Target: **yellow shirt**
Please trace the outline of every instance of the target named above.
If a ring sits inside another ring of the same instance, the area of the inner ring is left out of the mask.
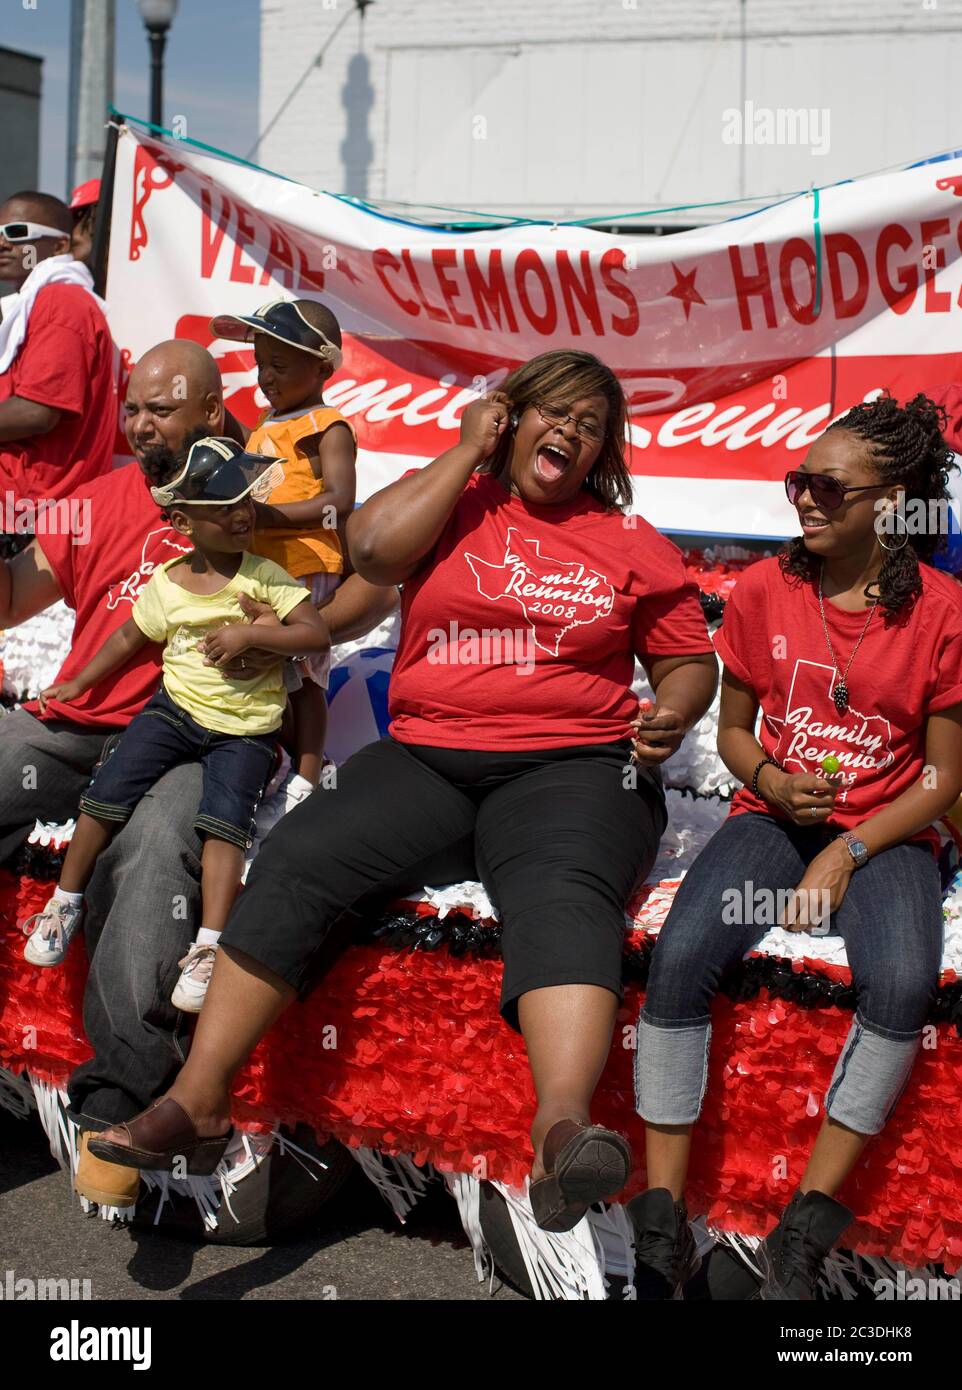
[[[245,553],[235,576],[218,592],[207,595],[191,593],[170,578],[171,571],[188,557],[176,557],[156,569],[132,608],[132,617],[149,640],[166,643],[163,655],[163,684],[171,699],[185,710],[202,726],[216,732],[240,735],[256,735],[274,732],[280,725],[287,698],[282,677],[282,663],[250,680],[231,680],[218,667],[206,666],[196,643],[213,630],[246,619],[236,596],[242,592],[259,601],[269,603],[282,621],[307,595],[304,587],[272,561]]]
[[[285,459],[284,480],[269,494],[268,503],[279,505],[312,499],[324,493],[323,481],[315,477],[308,459],[298,448],[301,441],[316,435],[321,435],[335,423],[346,424],[355,439],[353,427],[336,409],[321,406],[299,415],[275,417],[268,410],[250,436],[246,447],[252,452]],[[271,559],[295,577],[319,573],[343,573],[343,555],[339,536],[333,526],[305,534],[293,528],[272,528],[255,531],[253,549],[257,554]]]

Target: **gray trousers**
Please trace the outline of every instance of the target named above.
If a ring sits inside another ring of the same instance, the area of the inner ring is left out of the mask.
[[[146,795],[100,859],[86,894],[85,938],[90,967],[84,998],[84,1028],[94,1056],[75,1070],[69,1082],[70,1113],[84,1128],[99,1129],[131,1118],[168,1087],[184,1058],[189,1034],[187,1020],[169,1002],[179,972],[177,963],[191,942],[200,902],[200,842],[193,827],[201,792],[201,765],[188,763],[172,769]],[[6,852],[22,841],[36,819],[63,821],[77,814],[78,803],[108,734],[59,722],[49,725],[20,710],[0,719],[0,847],[13,840]]]

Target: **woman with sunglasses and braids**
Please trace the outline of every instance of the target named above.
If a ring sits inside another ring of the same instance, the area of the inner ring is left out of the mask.
[[[742,785],[728,817],[684,879],[656,945],[636,1053],[636,1105],[647,1126],[648,1190],[628,1204],[636,1234],[636,1290],[643,1299],[675,1298],[698,1262],[683,1199],[692,1133],[707,1082],[711,1002],[725,973],[767,932],[745,908],[760,888],[785,905],[781,924],[791,930],[833,931],[844,939],[857,998],[856,1014],[825,1096],[825,1117],[799,1187],[760,1250],[761,1298],[811,1300],[824,1258],[852,1218],[836,1196],[870,1137],[883,1129],[908,1079],[938,979],[942,950],[942,916],[935,822],[962,791],[962,588],[930,565],[938,534],[909,534],[908,518],[944,507],[950,459],[936,406],[921,394],[902,407],[888,395],[855,407],[828,428],[785,482],[803,532],[775,558],[758,562],[743,575],[729,602],[715,645],[725,665],[717,748]]]

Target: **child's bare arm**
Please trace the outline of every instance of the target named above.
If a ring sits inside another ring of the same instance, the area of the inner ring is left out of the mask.
[[[257,526],[265,529],[302,527],[306,532],[324,527],[334,529],[354,508],[356,489],[355,444],[350,430],[344,423],[333,424],[322,436],[313,436],[300,444],[316,478],[324,482],[324,491],[315,498],[284,504],[256,504]]]
[[[92,660],[73,679],[54,684],[41,692],[38,701],[42,711],[50,698],[66,703],[82,694],[123,664],[150,641],[131,617],[110,636]]]
[[[330,634],[327,624],[310,602],[309,596],[304,599],[280,624],[237,623],[227,626],[209,634],[204,640],[204,653],[213,664],[220,667],[228,665],[239,655],[250,647],[277,653],[284,656],[297,656],[326,652],[331,645]]]

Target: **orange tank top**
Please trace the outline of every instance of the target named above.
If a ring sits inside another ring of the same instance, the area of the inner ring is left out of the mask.
[[[345,423],[357,441],[352,425],[336,409],[321,406],[292,418],[272,419],[270,411],[265,412],[246,444],[249,451],[281,458],[285,461],[283,481],[269,494],[268,503],[280,505],[312,499],[324,493],[323,481],[315,477],[308,459],[297,447],[302,440],[322,434],[334,424]],[[273,560],[295,578],[318,573],[341,574],[344,567],[342,549],[337,530],[330,526],[305,534],[291,527],[255,530],[252,547],[253,553]]]

